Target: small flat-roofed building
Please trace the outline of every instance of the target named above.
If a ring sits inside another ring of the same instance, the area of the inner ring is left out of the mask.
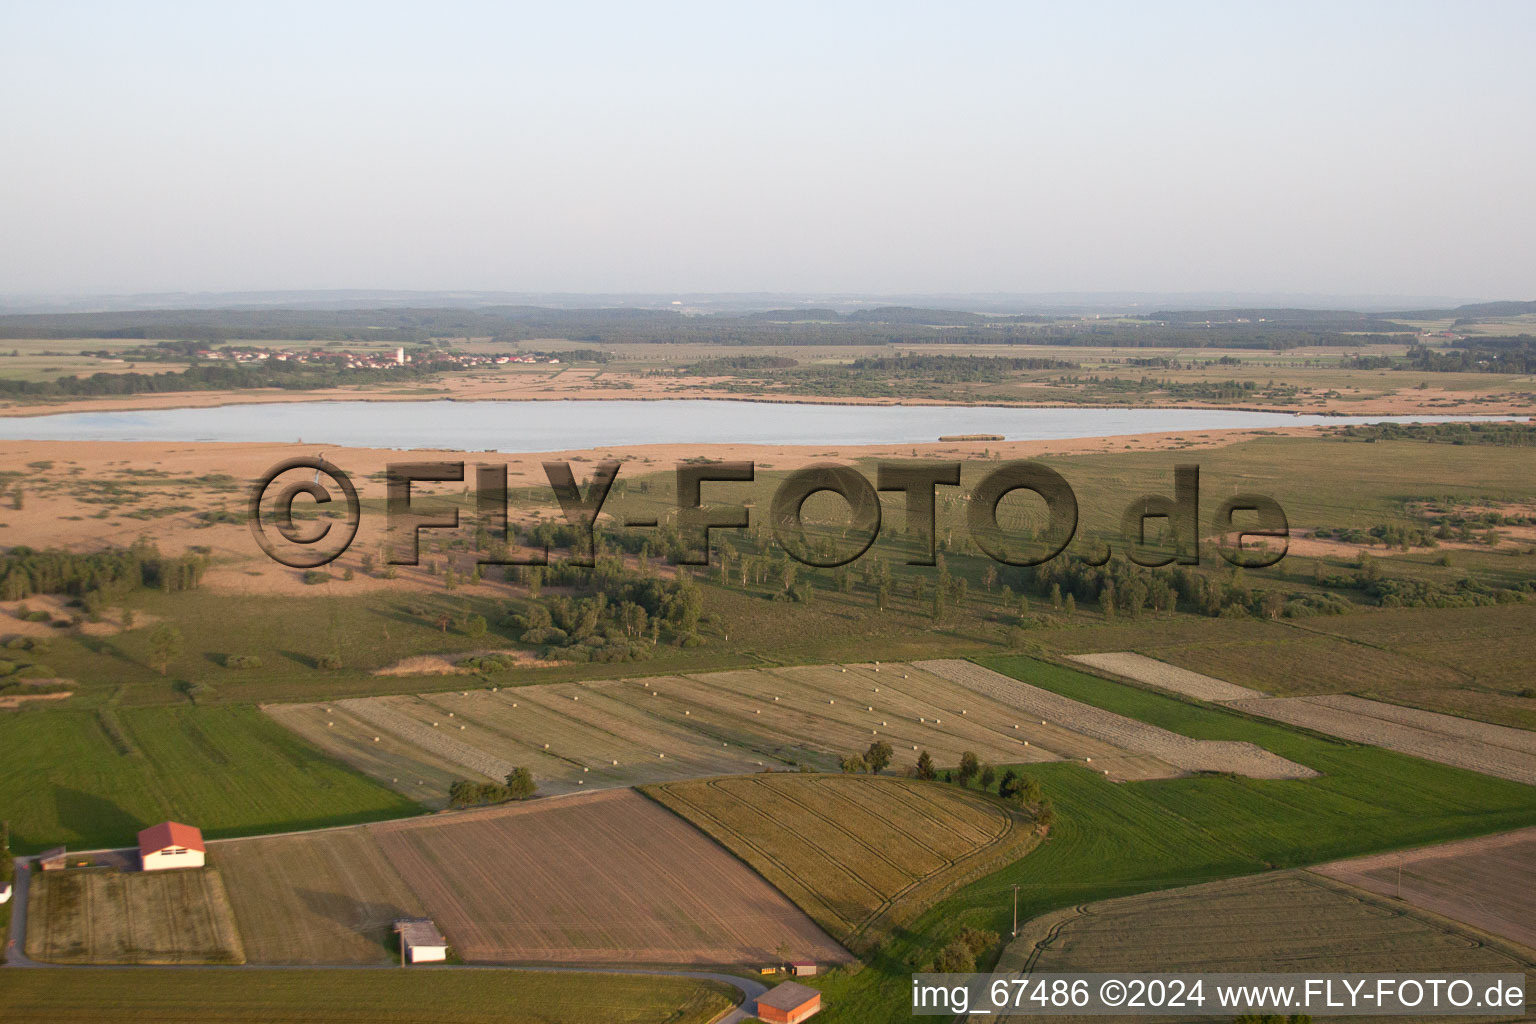
[[[757,998],[756,1016],[767,1024],[797,1024],[816,1014],[821,1008],[821,992],[794,982],[784,982]]]
[[[410,963],[431,962],[441,962],[447,959],[447,940],[429,918],[415,918],[396,921],[393,929],[400,935],[402,960]]]
[[[806,961],[799,962],[795,962],[790,965],[791,971],[795,976],[805,977],[814,976],[818,973],[817,963]]]
[[[175,822],[164,822],[137,833],[142,870],[149,871],[183,868],[202,868],[205,862],[206,849],[200,830],[195,827]]]
[[[66,864],[67,851],[65,847],[60,847],[45,851],[37,856],[37,863],[40,869],[44,871],[63,870]]]

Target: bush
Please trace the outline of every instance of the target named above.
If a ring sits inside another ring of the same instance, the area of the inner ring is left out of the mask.
[[[57,674],[51,667],[42,664],[31,664],[18,669],[14,674],[15,679],[55,678]]]
[[[321,570],[316,570],[312,569],[305,572],[302,577],[304,584],[313,585],[329,582],[332,578],[331,573]]]
[[[474,672],[486,674],[501,672],[513,667],[515,663],[509,656],[492,654],[483,656],[466,658],[456,663],[457,667],[464,668]]]
[[[463,779],[454,781],[450,786],[449,793],[450,806],[463,807],[527,799],[536,793],[536,784],[529,770],[523,767],[516,767],[506,777],[503,783],[488,782],[478,783]]]
[[[933,964],[933,971],[939,973],[971,973],[975,967],[975,956],[968,944],[957,938],[943,948],[935,958]]]
[[[343,664],[342,660],[339,654],[332,653],[320,656],[316,660],[316,667],[322,670],[336,670],[341,668]]]
[[[17,664],[9,661],[0,660],[0,676],[4,676],[9,675],[17,670]]]
[[[1536,699],[1536,687],[1527,687],[1519,692],[1518,696],[1528,699]]]

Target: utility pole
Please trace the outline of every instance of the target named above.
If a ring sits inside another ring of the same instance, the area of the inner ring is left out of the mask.
[[[1012,936],[1016,938],[1018,929],[1017,926],[1017,904],[1019,887],[1016,883],[1013,887],[1013,921]]]

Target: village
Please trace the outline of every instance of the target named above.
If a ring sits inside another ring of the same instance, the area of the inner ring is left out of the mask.
[[[274,363],[320,366],[333,369],[378,370],[428,363],[435,369],[460,369],[521,364],[559,365],[562,359],[550,353],[475,353],[430,349],[417,353],[408,352],[404,346],[397,346],[393,352],[328,348],[292,349],[246,344],[216,346],[212,344],[177,344],[115,352],[104,350],[92,354],[103,361],[118,363],[145,360],[185,359],[252,366]]]

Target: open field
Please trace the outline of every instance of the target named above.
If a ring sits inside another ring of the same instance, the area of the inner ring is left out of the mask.
[[[52,963],[109,964],[244,963],[245,955],[218,870],[207,869],[152,872],[87,869],[35,873],[30,886],[26,951],[31,958]]]
[[[1498,944],[1386,899],[1301,871],[1286,871],[1116,899],[1063,910],[1030,921],[1003,953],[998,970],[1138,972],[1470,972],[1511,973],[1536,972],[1536,952]],[[1102,1020],[1107,1018],[1077,1017],[1066,1020]]]
[[[1235,708],[1361,743],[1365,743],[1536,786],[1536,733],[1345,695],[1322,695],[1309,697],[1251,699],[1231,702]]]
[[[210,845],[210,853],[227,881],[229,899],[250,963],[280,964],[385,963],[398,957],[398,943],[391,926],[399,918],[425,916],[420,903],[386,858],[371,833],[366,828],[346,828],[311,834],[222,841]]]
[[[1108,652],[1070,656],[1072,660],[1107,673],[1120,676],[1165,690],[1208,701],[1218,702],[1265,696],[1263,693],[1174,666],[1131,652]]]
[[[616,790],[458,814],[446,819],[385,823],[369,827],[382,850],[463,959],[474,962],[726,964],[777,963],[784,957],[779,950],[825,963],[850,959],[808,917],[743,864],[682,819],[630,790]]]
[[[106,970],[76,969],[0,970],[0,1016],[10,1024],[134,1024],[147,1020],[212,1024],[313,1024],[320,1021],[384,1022],[388,1024],[576,1024],[707,1024],[738,1000],[737,993],[721,984],[691,978],[470,970],[340,971],[229,969],[174,971],[163,969]]]
[[[646,793],[693,823],[753,867],[841,942],[859,949],[875,944],[892,928],[977,874],[1019,859],[1038,841],[1028,815],[949,785],[880,777],[773,774],[648,786]]]
[[[1197,740],[1068,698],[964,660],[940,660],[919,662],[915,665],[1006,703],[1026,714],[1065,723],[1073,729],[1105,742],[1157,758],[1184,771],[1233,773],[1261,779],[1306,778],[1315,775],[1314,771],[1247,741],[1211,741]]]
[[[1499,948],[1447,928],[1444,923],[1416,915],[1403,905],[1299,870],[1289,870],[1098,902],[1037,918],[1024,927],[998,963],[1001,970],[1140,972],[1145,971],[1242,972],[1519,971],[1536,968],[1536,961],[1512,947]]]
[[[1504,834],[1332,863],[1312,870],[1385,896],[1393,897],[1508,940],[1536,952],[1536,829],[1526,829]]]
[[[1183,770],[1223,770],[1276,778],[1307,774],[1306,770],[1249,745],[1198,743],[1039,692],[1021,703],[1028,687],[979,688],[993,675],[963,662],[810,666],[499,688],[266,707],[268,714],[326,751],[403,794],[440,807],[453,776],[500,781],[516,766],[529,767],[545,794],[757,771],[767,767],[835,768],[838,758],[882,739],[893,744],[897,769],[908,769],[925,749],[942,765],[957,763],[966,749],[997,763],[1081,758],[1115,779],[1163,778]]]
[[[1020,861],[974,882],[913,920],[872,965],[856,976],[833,975],[820,984],[828,999],[827,1024],[896,1024],[910,1019],[910,974],[966,925],[1006,934],[1011,924],[1012,885],[1019,884],[1021,920],[1084,903],[1404,847],[1446,841],[1536,825],[1536,789],[1383,750],[1310,735],[1215,706],[1205,706],[1022,657],[992,657],[987,665],[1063,695],[1197,738],[1251,741],[1323,773],[1312,779],[1267,781],[1206,774],[1118,786],[1069,763],[1026,765],[1058,809],[1050,839]]]
[[[183,707],[111,709],[36,708],[0,715],[0,804],[11,825],[12,845],[21,853],[60,843],[80,848],[130,845],[139,829],[167,818],[197,823],[210,838],[398,817],[419,811],[420,807],[334,761],[249,707]]]

